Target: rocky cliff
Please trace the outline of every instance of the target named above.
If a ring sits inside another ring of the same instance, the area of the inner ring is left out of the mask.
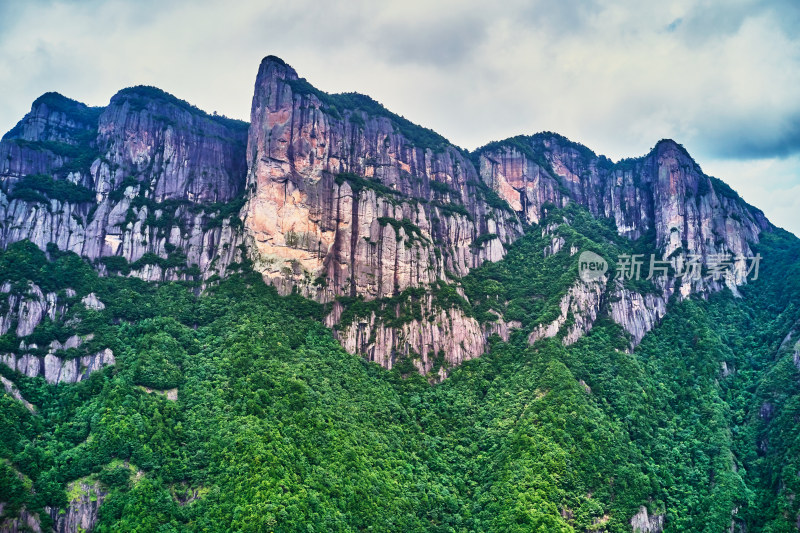
[[[435,133],[394,114],[370,98],[356,93],[332,95],[317,90],[283,61],[270,55],[261,62],[256,81],[249,130],[246,124],[205,113],[157,89],[139,86],[118,92],[106,108],[91,108],[51,92],[36,100],[29,114],[0,141],[0,246],[28,238],[44,250],[49,243],[89,258],[101,272],[120,272],[150,280],[208,279],[247,259],[283,294],[294,291],[329,305],[327,321],[345,347],[389,368],[409,357],[423,374],[481,355],[492,332],[506,338],[520,321],[502,318],[482,324],[461,305],[441,304],[440,287],[459,291],[457,280],[486,262],[500,261],[527,226],[540,224],[550,206],[580,205],[595,217],[613,220],[617,233],[668,259],[677,271],[695,254],[704,260],[719,254],[748,255],[760,232],[770,227],[762,213],[744,202],[722,182],[707,176],[679,144],[661,140],[647,156],[615,163],[556,134],[545,133],[491,143],[470,154]],[[599,288],[576,281],[560,298],[561,315],[529,332],[531,341],[557,334],[566,323],[565,342],[575,342],[603,312],[630,332],[635,343],[661,319],[674,292],[683,297],[745,282],[741,260],[732,277],[681,284],[673,277],[656,282],[656,290],[646,295],[611,281]],[[11,306],[32,306],[17,312],[21,337],[41,313],[56,313],[46,298],[14,297]],[[566,254],[564,238],[554,234],[543,255]],[[401,310],[414,318],[401,321]],[[579,250],[570,243],[570,257]]]
[[[44,249],[49,242],[93,260],[104,270],[109,264],[149,280],[181,279],[189,275],[210,275],[220,272],[238,256],[239,234],[236,204],[244,192],[246,124],[210,115],[150,86],[121,90],[105,108],[91,108],[51,92],[34,101],[31,111],[0,141],[0,243],[3,247],[26,238]],[[103,258],[120,257],[110,263]]]
[[[428,286],[449,276],[462,276],[485,261],[501,260],[505,247],[523,232],[514,212],[483,184],[467,154],[434,133],[400,118],[366,96],[355,94],[329,95],[315,89],[279,58],[266,57],[259,70],[253,102],[248,149],[248,186],[252,192],[245,209],[245,228],[257,270],[284,293],[294,289],[307,296],[326,303],[342,297],[372,300],[393,297],[410,288]],[[424,354],[462,345],[467,336],[467,349],[445,351],[451,364],[483,353],[485,337],[476,323],[457,311],[443,319],[405,333],[372,320],[358,323],[359,332],[345,329],[340,335],[344,345],[390,367],[397,357],[423,353],[422,371],[432,368]],[[432,308],[430,298],[418,303],[423,308]],[[334,326],[338,320],[334,313],[328,322]]]
[[[680,297],[717,290],[727,285],[736,292],[736,286],[745,283],[749,265],[745,258],[753,255],[751,244],[757,243],[761,232],[771,227],[761,211],[749,205],[724,183],[706,175],[683,147],[671,140],[662,140],[644,157],[613,162],[557,134],[542,133],[532,136],[520,136],[487,145],[476,152],[481,178],[514,208],[524,222],[538,225],[549,206],[564,206],[572,202],[583,207],[596,217],[612,219],[619,234],[639,243],[658,260],[668,260],[672,269],[671,276],[654,279],[655,293],[642,294],[629,290],[616,281],[608,287],[594,284],[587,290],[586,284],[576,283],[564,297],[560,319],[531,333],[531,340],[555,335],[566,318],[567,310],[580,317],[564,340],[570,342],[590,328],[600,305],[599,289],[610,304],[609,315],[632,335],[635,344],[664,316],[667,301],[678,290]],[[706,267],[725,257],[732,263],[728,273],[717,280],[704,275],[698,280],[679,280],[675,274],[682,272],[692,258]],[[593,303],[574,310],[568,308],[576,298]],[[563,242],[554,241],[549,252],[556,254]],[[643,256],[643,277],[647,275],[649,256]]]
[[[248,147],[248,185],[253,191],[246,208],[245,227],[262,273],[284,291],[296,286],[302,293],[325,302],[339,296],[362,296],[368,299],[390,296],[405,289],[445,279],[447,273],[463,275],[486,260],[499,260],[503,255],[503,244],[513,241],[522,231],[515,215],[501,202],[492,202],[467,154],[436,134],[393,114],[366,96],[356,94],[330,95],[317,91],[281,60],[270,56],[262,62],[256,82]],[[479,243],[481,236],[493,236]]]

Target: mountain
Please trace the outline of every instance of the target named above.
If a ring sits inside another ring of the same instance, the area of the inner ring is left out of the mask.
[[[103,108],[92,108],[52,92],[37,99],[28,113],[0,142],[0,371],[5,391],[0,408],[6,432],[0,445],[2,530],[155,529],[485,531],[789,531],[800,527],[798,402],[800,397],[799,243],[718,179],[706,175],[680,144],[663,139],[645,156],[615,162],[553,132],[514,137],[468,152],[359,93],[327,94],[315,88],[281,59],[268,55],[258,68],[250,124],[201,111],[153,86],[123,89]],[[586,252],[604,264],[602,272],[586,277]],[[620,275],[639,258],[642,276]],[[663,275],[648,276],[651,258]]]

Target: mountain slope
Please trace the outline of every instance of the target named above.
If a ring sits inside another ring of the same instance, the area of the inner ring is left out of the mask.
[[[800,354],[800,240],[774,226],[720,181],[707,176],[678,143],[661,140],[647,156],[615,163],[553,133],[494,142],[470,154],[359,94],[329,95],[314,88],[278,57],[266,57],[258,69],[250,125],[211,115],[152,87],[121,90],[105,108],[90,108],[51,92],[36,100],[30,113],[0,141],[0,374],[5,392],[0,398],[0,529],[111,530],[436,531],[791,531],[798,529]],[[653,255],[667,262],[666,275],[647,280],[615,276],[627,257]],[[580,253],[591,251],[609,263],[606,274],[584,279]],[[721,254],[730,254],[730,269],[715,276],[710,265]],[[694,260],[704,265],[697,280],[679,274]],[[759,276],[747,272],[748,256],[762,254]]]

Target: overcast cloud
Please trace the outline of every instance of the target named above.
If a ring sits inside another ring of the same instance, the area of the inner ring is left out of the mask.
[[[659,139],[669,137],[685,145],[706,172],[724,179],[750,202],[763,209],[773,222],[800,235],[800,3],[795,0],[680,0],[673,2],[562,0],[507,1],[502,8],[482,1],[330,2],[299,0],[276,2],[173,1],[92,2],[5,0],[0,7],[0,130],[7,131],[29,110],[33,99],[51,89],[91,105],[105,105],[117,89],[138,84],[156,85],[204,109],[247,120],[258,61],[268,53],[282,57],[313,84],[328,92],[355,91],[369,94],[394,111],[439,132],[458,145],[472,149],[492,140],[545,130],[556,131],[614,159],[645,154]]]

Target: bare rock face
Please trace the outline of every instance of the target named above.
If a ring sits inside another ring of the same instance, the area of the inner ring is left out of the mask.
[[[748,205],[723,183],[705,175],[697,164],[681,146],[670,140],[661,140],[647,156],[614,163],[583,146],[550,132],[528,137],[519,137],[488,145],[478,151],[482,181],[490,186],[531,224],[541,219],[544,203],[563,205],[570,201],[584,205],[594,216],[613,219],[620,234],[635,239],[653,231],[655,238],[655,246],[664,256],[694,254],[707,258],[711,255],[725,253],[747,255],[751,253],[750,243],[757,243],[759,233],[771,227],[762,212]]]
[[[573,322],[567,326],[562,342],[566,345],[572,344],[590,330],[599,313],[605,288],[606,279],[602,277],[600,281],[588,282],[580,280],[568,290],[567,294],[560,301],[560,315],[553,322],[535,327],[528,337],[529,343],[533,343],[541,339],[555,337],[571,317]]]
[[[490,144],[478,150],[481,179],[516,210],[521,219],[529,223],[539,223],[547,205],[563,206],[574,201],[586,208],[596,217],[613,219],[620,235],[633,239],[651,236],[658,259],[668,258],[674,267],[682,268],[690,257],[697,256],[702,264],[714,263],[714,258],[727,253],[734,266],[726,277],[716,280],[705,279],[680,285],[672,278],[657,284],[659,293],[642,295],[617,285],[609,299],[611,317],[632,335],[634,346],[659,322],[666,312],[666,302],[677,289],[682,299],[693,293],[715,291],[727,286],[737,295],[737,285],[746,283],[747,265],[743,257],[753,256],[750,245],[758,242],[760,232],[771,227],[762,212],[748,205],[723,183],[707,176],[681,146],[670,140],[660,141],[646,157],[614,163],[556,134],[543,133],[528,137],[518,137]],[[594,302],[587,302],[587,307],[577,306],[572,312],[577,323],[563,341],[573,341],[591,327],[597,313]],[[537,327],[531,334],[530,341],[555,336],[567,318],[567,312],[574,295],[574,287],[562,302],[562,315],[555,322]],[[545,257],[557,253],[564,244],[554,237],[551,244],[543,250]]]
[[[327,303],[338,297],[388,298],[412,287],[423,287],[446,278],[448,273],[461,276],[485,261],[495,261],[504,257],[504,245],[521,234],[521,227],[514,213],[501,202],[490,200],[469,157],[442,138],[386,111],[382,106],[362,95],[326,95],[310,87],[293,69],[275,57],[268,57],[262,62],[256,83],[248,145],[248,188],[253,191],[245,209],[245,230],[257,270],[283,294],[295,289],[305,296]],[[434,320],[423,324],[411,323],[401,328],[387,328],[373,319],[349,326],[338,333],[344,347],[390,368],[397,357],[413,353],[420,354],[419,370],[428,372],[433,366],[427,355],[444,349],[449,365],[480,355],[485,350],[485,335],[476,321],[459,313],[442,311]],[[327,322],[333,326],[339,320],[334,312]]]
[[[116,363],[113,352],[107,348],[91,355],[86,355],[71,359],[66,359],[59,354],[60,349],[77,348],[81,342],[79,337],[75,336],[67,340],[64,345],[55,341],[50,345],[48,353],[43,356],[39,356],[34,353],[14,354],[0,354],[0,361],[8,367],[30,377],[43,376],[48,384],[75,383],[87,379],[91,373]],[[21,350],[27,348],[22,343]],[[35,345],[31,347],[35,349]]]
[[[90,108],[51,92],[35,102],[31,111],[0,143],[0,247],[26,238],[44,249],[49,242],[93,260],[118,255],[133,264],[132,274],[151,280],[184,279],[186,267],[197,265],[203,278],[221,272],[239,256],[240,229],[236,208],[223,214],[219,207],[229,202],[241,202],[244,195],[246,124],[209,115],[167,94],[148,86],[121,90],[105,108]],[[72,195],[53,187],[60,182],[68,182]]]
[[[0,502],[0,531],[7,533],[23,533],[28,532],[41,533],[41,522],[38,514],[30,513],[24,507],[20,510],[16,518],[4,517],[3,511],[7,504]]]
[[[634,345],[638,344],[644,336],[648,332],[666,315],[666,301],[663,296],[650,293],[643,295],[618,285],[610,302],[610,314],[612,319],[623,327],[632,336]]]
[[[424,285],[445,277],[446,272],[462,275],[485,260],[498,260],[504,254],[502,245],[520,235],[520,227],[513,213],[488,204],[473,165],[462,152],[437,135],[397,117],[369,98],[359,95],[327,95],[311,88],[293,69],[277,58],[269,57],[262,62],[256,83],[248,148],[248,185],[254,192],[246,207],[245,226],[258,265],[266,279],[285,292],[296,286],[303,294],[325,302],[337,296],[363,296],[368,299],[390,296],[406,288]],[[480,235],[496,235],[483,246],[471,246]]]
[[[468,317],[459,309],[435,309],[428,303],[429,314],[425,319],[408,321],[399,327],[389,327],[377,320],[374,313],[370,317],[356,321],[336,333],[344,348],[353,353],[361,353],[368,359],[390,369],[400,360],[411,357],[419,373],[438,372],[440,377],[444,377],[448,368],[456,366],[483,353],[486,348],[486,336],[481,326],[474,318]]]
[[[96,293],[90,293],[80,301],[89,309],[96,310],[101,310],[105,309],[105,304],[97,298]]]
[[[13,324],[17,324],[14,333],[19,337],[24,337],[31,334],[46,316],[55,322],[64,314],[65,306],[56,293],[44,293],[39,286],[31,283],[25,293],[21,294],[11,292],[11,284],[6,282],[0,288],[0,298],[5,299],[7,303],[6,312],[0,315],[0,335],[7,333]]]
[[[646,507],[642,506],[637,514],[632,517],[630,521],[634,533],[662,533],[664,526],[664,515],[650,515]]]
[[[0,376],[0,382],[3,386],[6,392],[12,396],[15,399],[24,405],[30,412],[34,413],[37,409],[31,403],[24,399],[24,398],[13,382],[4,377]]]
[[[228,266],[249,258],[264,278],[284,294],[292,291],[334,306],[326,321],[346,348],[389,367],[408,357],[422,373],[436,372],[482,354],[492,333],[505,338],[519,325],[501,320],[483,325],[459,310],[438,308],[431,296],[418,301],[423,318],[390,327],[375,315],[338,327],[343,307],[357,299],[386,301],[414,288],[427,291],[488,261],[498,261],[527,224],[538,224],[549,206],[582,205],[596,217],[614,220],[620,236],[651,239],[653,247],[679,267],[691,256],[748,255],[768,221],[721,182],[705,175],[680,144],[661,140],[647,156],[616,163],[558,135],[545,133],[492,143],[470,154],[450,144],[447,140],[392,113],[366,96],[355,94],[329,95],[314,88],[283,61],[270,55],[260,63],[249,125],[206,113],[153,87],[122,89],[104,108],[91,108],[51,92],[36,100],[29,113],[0,142],[0,248],[27,238],[44,250],[50,242],[92,260],[101,273],[118,272],[154,281],[200,279],[226,275]],[[561,316],[529,333],[531,341],[560,334],[564,343],[575,342],[605,310],[632,335],[634,345],[663,317],[668,299],[677,291],[682,298],[745,283],[745,267],[740,260],[729,278],[679,285],[669,279],[653,294],[576,283],[561,300]],[[27,294],[12,294],[4,284],[0,332],[28,336],[47,315],[54,321],[64,313],[57,296],[31,287]],[[107,355],[67,361],[52,353],[45,357],[21,352],[1,357],[25,375],[43,375],[51,382],[72,382],[88,375],[85,370],[109,364]],[[562,252],[565,240],[556,234],[541,252],[546,257]],[[91,294],[82,299],[86,307],[100,311],[104,304]]]
[[[54,523],[54,532],[59,533],[75,533],[92,530],[98,519],[98,511],[107,494],[101,487],[98,481],[76,480],[68,485],[67,490],[71,498],[66,509],[62,510],[55,508],[46,507]]]

